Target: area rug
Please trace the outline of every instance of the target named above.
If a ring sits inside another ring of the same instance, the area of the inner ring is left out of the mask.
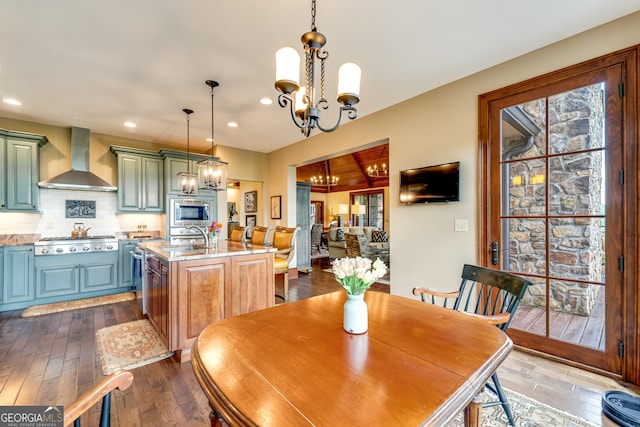
[[[507,396],[514,418],[516,427],[597,427],[597,425],[565,412],[559,410],[513,391],[503,387],[504,391]],[[501,427],[509,425],[501,405],[488,408],[483,408],[480,426],[484,427]],[[463,415],[461,412],[452,422],[447,425],[447,427],[459,427],[463,426]],[[495,400],[495,396],[489,392],[485,391],[486,398]]]
[[[142,366],[170,357],[174,353],[167,350],[167,349],[148,320],[144,319],[103,328],[96,331],[97,348],[101,363],[103,374],[108,375],[118,370],[127,370]]]
[[[27,308],[21,313],[21,317],[29,317],[55,313],[103,305],[110,304],[132,300],[136,298],[136,293],[128,292],[109,295],[63,302],[40,305],[35,305]]]

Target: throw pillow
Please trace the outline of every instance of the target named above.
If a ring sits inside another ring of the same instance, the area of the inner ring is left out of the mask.
[[[338,229],[336,233],[336,241],[340,242],[344,242],[345,240],[345,234],[343,229]]]
[[[372,242],[387,242],[388,238],[386,230],[373,230],[372,233]]]

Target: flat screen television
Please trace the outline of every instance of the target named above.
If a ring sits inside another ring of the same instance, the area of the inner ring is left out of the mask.
[[[400,172],[400,203],[405,204],[432,203],[444,202],[459,201],[459,161],[450,163],[405,170]]]

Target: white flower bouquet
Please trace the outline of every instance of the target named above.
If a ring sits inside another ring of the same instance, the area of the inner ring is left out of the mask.
[[[346,258],[337,259],[332,262],[332,270],[338,283],[351,295],[362,295],[375,282],[387,273],[387,266],[378,258],[373,264],[370,259],[361,257],[353,258],[346,257]]]

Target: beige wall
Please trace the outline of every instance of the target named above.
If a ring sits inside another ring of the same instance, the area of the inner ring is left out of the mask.
[[[388,138],[390,145],[389,229],[391,238],[392,293],[410,297],[413,286],[428,286],[440,289],[454,289],[458,287],[462,263],[476,263],[477,227],[477,211],[478,203],[476,199],[478,127],[477,110],[478,96],[483,93],[554,70],[640,43],[640,12],[549,46],[429,92],[387,109],[346,124],[331,134],[318,134],[298,143],[270,153],[268,157],[268,174],[269,192],[283,194],[283,205],[289,204],[289,212],[295,201],[295,192],[286,192],[291,186],[287,179],[293,166],[337,152],[352,151],[368,143]],[[445,204],[403,206],[398,203],[398,172],[403,169],[443,163],[452,161],[461,161],[461,202]],[[454,232],[454,219],[469,219],[469,232]],[[362,93],[362,103],[366,103],[367,94]]]

